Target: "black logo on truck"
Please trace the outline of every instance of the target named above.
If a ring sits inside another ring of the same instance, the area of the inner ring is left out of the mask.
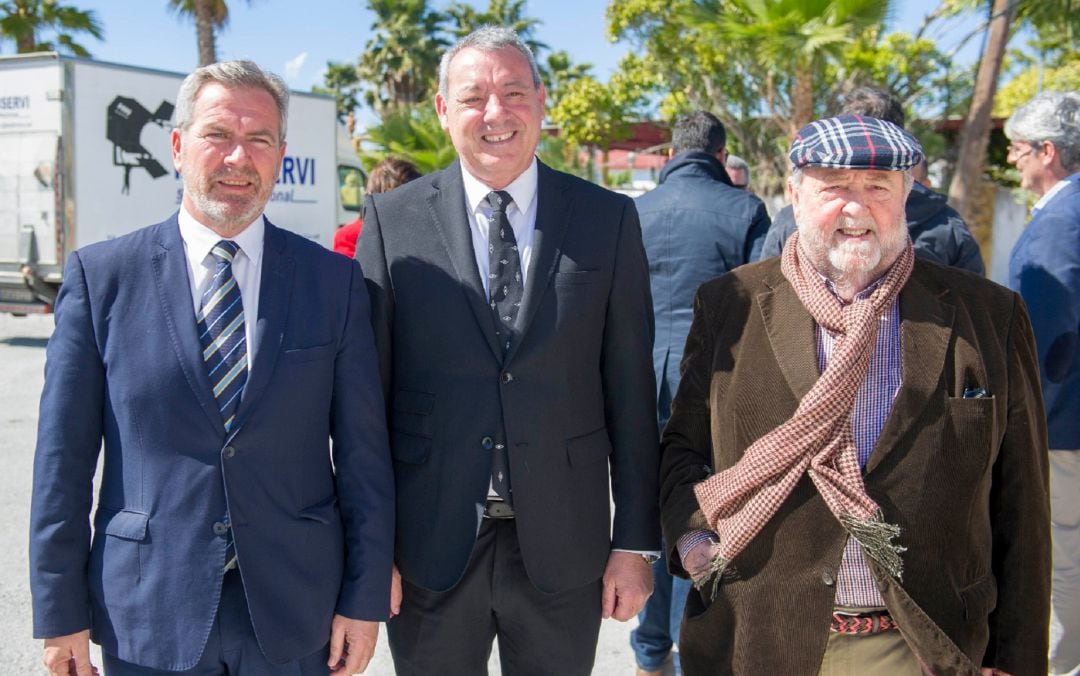
[[[130,190],[130,176],[132,168],[143,167],[154,180],[169,173],[140,142],[141,133],[146,124],[152,123],[164,128],[171,118],[174,110],[174,104],[163,100],[155,112],[151,112],[131,97],[118,96],[108,105],[106,138],[113,144],[113,165],[124,168],[122,194],[128,194]]]

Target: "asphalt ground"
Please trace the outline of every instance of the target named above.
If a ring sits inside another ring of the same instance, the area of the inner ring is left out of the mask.
[[[0,313],[0,676],[29,676],[46,673],[40,665],[41,641],[32,638],[31,608],[28,578],[27,542],[33,455],[45,356],[45,347],[53,326],[52,316],[31,316],[20,318]],[[630,632],[636,624],[635,620],[625,623],[607,619],[602,625],[593,674],[606,676],[634,674],[634,658],[628,642]],[[365,673],[377,676],[389,676],[394,673],[384,631],[381,631],[375,657]],[[489,670],[490,674],[500,674],[496,647],[493,652]],[[96,650],[93,660],[100,666]]]

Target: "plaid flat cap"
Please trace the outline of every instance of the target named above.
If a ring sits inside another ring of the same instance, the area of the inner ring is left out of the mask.
[[[789,159],[793,168],[816,167],[850,169],[907,170],[918,164],[923,158],[922,148],[918,140],[899,126],[887,121],[871,117],[854,115],[843,115],[812,122],[798,131],[789,152]]]

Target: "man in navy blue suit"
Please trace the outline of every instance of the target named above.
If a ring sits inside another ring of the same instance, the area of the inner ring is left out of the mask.
[[[45,639],[44,664],[52,674],[91,674],[88,640],[100,643],[108,675],[191,674],[350,674],[365,668],[374,650],[379,621],[388,618],[394,523],[394,496],[384,409],[362,272],[356,263],[273,225],[262,215],[284,156],[288,91],[280,79],[243,60],[199,68],[180,87],[172,144],[174,164],[184,177],[182,209],[163,222],[71,254],[56,307],[56,327],[48,349],[34,472],[30,557],[35,636]],[[105,455],[91,538],[92,479],[102,446]]]
[[[1039,195],[1029,224],[1015,245],[1009,265],[1009,286],[1020,293],[1028,306],[1038,351],[1049,438],[1053,560],[1052,601],[1050,633],[1050,674],[1075,674],[1080,672],[1080,96],[1076,93],[1044,92],[1016,110],[1004,127],[1010,141],[1008,159],[1020,171],[1021,186]]]

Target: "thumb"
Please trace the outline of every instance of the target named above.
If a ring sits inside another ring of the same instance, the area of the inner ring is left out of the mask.
[[[613,615],[617,600],[617,596],[615,584],[605,580],[604,584],[602,600],[602,619],[608,619]]]
[[[338,666],[341,662],[344,649],[345,639],[345,635],[340,623],[336,615],[332,624],[329,656],[327,664],[332,669]]]

